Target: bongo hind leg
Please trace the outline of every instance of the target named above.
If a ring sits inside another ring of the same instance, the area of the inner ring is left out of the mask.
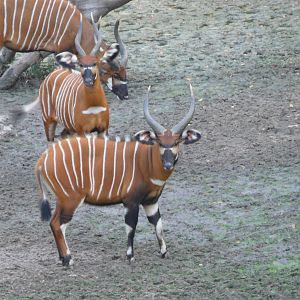
[[[84,198],[80,200],[68,199],[67,204],[67,206],[62,204],[58,203],[51,220],[50,225],[54,236],[58,251],[60,260],[61,260],[63,265],[66,266],[72,265],[73,261],[71,255],[65,236],[66,228],[68,224],[71,220],[76,210],[81,204],[84,200]]]

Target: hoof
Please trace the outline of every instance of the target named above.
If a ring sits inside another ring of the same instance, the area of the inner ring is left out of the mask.
[[[74,263],[73,262],[71,255],[68,255],[64,257],[61,257],[62,265],[65,266],[70,266]]]
[[[64,128],[60,134],[61,135],[59,136],[63,138],[68,136],[72,134],[71,133],[68,129]]]
[[[135,260],[136,259],[132,256],[127,256],[127,261],[128,259],[129,264],[134,262]]]
[[[162,259],[167,258],[169,258],[169,254],[167,250],[166,252],[162,253],[161,252],[161,257]]]

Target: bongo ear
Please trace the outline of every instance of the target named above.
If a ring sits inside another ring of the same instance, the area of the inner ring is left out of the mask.
[[[201,133],[199,131],[192,129],[186,129],[182,134],[183,145],[184,144],[190,144],[194,143],[199,140],[200,140],[201,136]]]
[[[153,145],[157,138],[156,137],[155,133],[151,131],[145,130],[141,130],[134,135],[136,140],[143,144],[146,144]]]
[[[55,56],[56,60],[56,62],[60,65],[65,68],[75,68],[75,66],[78,62],[78,60],[77,56],[70,52],[66,52],[68,51],[60,53]]]

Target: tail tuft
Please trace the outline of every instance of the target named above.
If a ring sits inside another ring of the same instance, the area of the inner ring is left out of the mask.
[[[44,199],[40,202],[40,204],[41,220],[44,221],[49,221],[51,217],[51,208],[49,203],[48,200]]]
[[[20,108],[18,109],[14,109],[10,111],[10,119],[13,124],[14,124],[21,121],[26,115],[29,112],[35,108],[39,103],[39,98],[35,98],[37,99],[28,104],[24,105]]]

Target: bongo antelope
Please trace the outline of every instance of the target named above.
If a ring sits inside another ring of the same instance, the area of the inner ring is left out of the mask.
[[[161,256],[165,257],[167,250],[163,235],[162,223],[158,205],[158,201],[167,180],[172,173],[178,159],[179,143],[190,144],[200,140],[200,132],[192,129],[185,130],[193,115],[195,107],[195,101],[191,85],[191,102],[189,111],[183,119],[171,129],[166,129],[151,117],[148,108],[148,101],[150,86],[144,104],[144,114],[147,122],[154,131],[143,130],[135,133],[135,140],[126,139],[121,141],[118,137],[113,140],[99,138],[94,135],[67,138],[56,143],[43,153],[36,165],[36,175],[43,197],[40,206],[42,220],[49,220],[51,216],[51,211],[49,203],[46,197],[46,187],[50,188],[57,198],[56,207],[50,222],[51,228],[57,245],[59,256],[64,266],[72,263],[70,251],[65,240],[65,231],[76,210],[83,202],[94,205],[106,205],[123,203],[126,211],[125,216],[127,239],[127,257],[130,261],[134,258],[133,241],[138,220],[139,205],[143,205],[149,222],[155,226],[156,234],[160,248]]]
[[[94,28],[97,39],[97,43],[88,56],[80,45],[82,33],[82,23],[75,39],[76,47],[79,57],[69,52],[65,52],[61,53],[56,56],[57,61],[65,67],[69,67],[75,64],[79,64],[81,72],[75,72],[70,69],[58,69],[49,74],[42,83],[39,92],[39,99],[41,103],[42,115],[46,136],[48,141],[54,141],[55,129],[58,122],[64,126],[64,132],[69,133],[75,132],[79,134],[89,133],[93,131],[100,133],[106,134],[109,123],[109,109],[105,94],[101,84],[98,68],[100,58],[96,54],[101,44],[101,33],[96,26]],[[105,60],[112,60],[119,52],[117,43],[104,57]]]
[[[83,27],[81,46],[87,53],[91,52],[95,45],[92,24],[81,13],[76,7],[68,1],[64,0],[0,0],[0,48],[4,46],[12,50],[23,52],[42,50],[57,53],[68,50],[76,53],[75,41],[75,37],[81,22]],[[118,31],[119,21],[117,21],[114,29],[116,39],[120,46],[120,61],[115,61],[108,64],[104,61],[100,66],[100,70],[103,68],[102,78],[111,90],[122,100],[128,98],[126,71],[126,66],[128,58],[127,52],[125,46],[121,40]],[[109,47],[103,40],[101,45],[102,51],[101,57]]]

